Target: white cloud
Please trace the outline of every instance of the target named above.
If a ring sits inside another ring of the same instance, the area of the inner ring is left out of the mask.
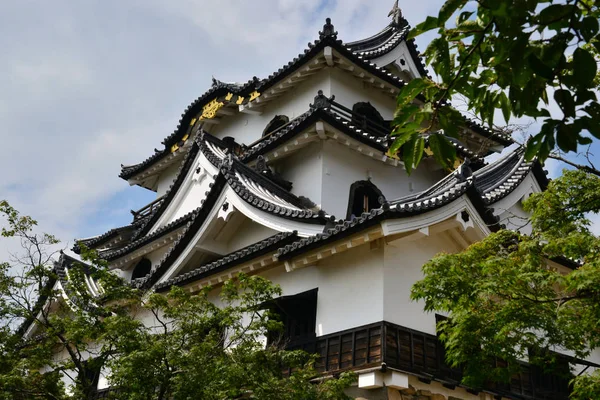
[[[0,5],[0,94],[0,197],[8,200],[18,209],[39,219],[41,227],[68,240],[90,233],[101,233],[115,225],[115,215],[124,215],[128,209],[142,206],[127,197],[133,190],[117,177],[121,163],[130,164],[146,159],[175,128],[184,108],[208,88],[212,74],[223,80],[245,81],[253,76],[266,77],[306,48],[306,43],[317,38],[327,16],[331,16],[342,40],[350,41],[375,34],[389,22],[387,15],[394,1],[338,0],[268,0],[254,1],[132,0],[96,2],[5,0]],[[405,5],[404,14],[415,24],[440,7],[442,0]],[[90,228],[90,218],[97,225]]]

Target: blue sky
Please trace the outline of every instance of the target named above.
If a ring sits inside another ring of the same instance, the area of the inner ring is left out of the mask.
[[[21,211],[38,219],[42,228],[72,245],[73,239],[95,235],[131,221],[130,210],[140,208],[154,198],[154,194],[143,189],[130,187],[117,177],[122,164],[134,164],[148,157],[175,128],[183,110],[210,86],[212,75],[224,81],[246,81],[253,76],[266,77],[305,49],[307,42],[316,39],[326,17],[332,18],[342,40],[349,41],[373,35],[389,23],[388,15],[394,0],[367,1],[363,0],[262,0],[253,2],[237,0],[85,0],[2,0],[0,4],[0,106],[0,167],[4,173],[0,179],[0,199],[6,199]],[[400,3],[407,19],[414,24],[437,12],[443,0]],[[421,49],[427,45],[427,36],[417,39]]]

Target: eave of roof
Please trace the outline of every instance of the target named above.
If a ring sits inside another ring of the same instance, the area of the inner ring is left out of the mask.
[[[179,218],[160,228],[148,235],[142,237],[130,243],[121,249],[105,252],[99,255],[107,261],[112,261],[121,258],[134,252],[149,244],[155,240],[167,235],[179,229],[192,219],[194,211],[193,211]]]
[[[473,180],[469,179],[463,182],[457,183],[450,188],[441,193],[434,194],[425,198],[398,202],[388,203],[380,208],[374,209],[367,213],[363,213],[360,217],[340,222],[332,228],[321,234],[302,239],[279,250],[278,255],[279,260],[285,260],[293,257],[300,252],[305,251],[319,247],[329,242],[341,239],[378,223],[386,219],[392,219],[418,215],[444,206],[465,194],[469,188],[473,186]]]
[[[136,232],[131,239],[134,241],[146,235],[170,205],[177,192],[185,180],[185,178],[190,170],[199,151],[199,145],[195,142],[185,160],[180,166],[175,179],[168,189],[160,206],[157,210],[150,215],[150,216]]]
[[[66,270],[74,263],[84,266],[84,272],[88,275],[90,274],[93,267],[88,264],[66,254],[62,251],[60,251],[60,257],[54,264],[49,278],[41,292],[43,294],[39,296],[33,308],[33,315],[39,314],[46,305],[49,299],[48,294],[56,284],[58,282],[60,282],[64,290],[68,291],[68,278]],[[34,316],[26,319],[17,329],[17,333],[22,336],[25,335],[30,326],[34,323],[36,319]]]
[[[208,276],[231,267],[271,253],[275,254],[279,248],[295,241],[299,238],[296,232],[283,232],[222,257],[215,261],[201,266],[194,270],[164,282],[156,286],[156,290],[160,292],[167,290],[174,285],[183,286],[203,277]]]
[[[179,237],[148,276],[133,283],[137,286],[147,288],[155,284],[164,270],[174,263],[181,253],[188,245],[196,233],[204,223],[226,185],[230,186],[240,198],[255,207],[279,217],[309,223],[325,225],[329,219],[321,212],[314,212],[306,208],[293,210],[278,206],[252,194],[239,179],[235,174],[239,173],[250,178],[256,183],[291,202],[300,208],[302,202],[295,196],[281,188],[266,178],[247,167],[231,154],[220,163],[219,172],[211,184],[208,192],[200,207],[193,211],[186,221],[183,229],[178,235]],[[113,257],[123,256],[123,252],[118,251]],[[134,250],[127,249],[128,253]],[[147,240],[152,241],[153,237]],[[144,239],[142,243],[147,243]]]
[[[133,285],[142,288],[149,288],[156,283],[165,269],[172,265],[193,238],[195,232],[199,230],[209,214],[217,200],[226,183],[226,179],[222,174],[218,174],[215,179],[210,185],[210,189],[207,194],[206,198],[201,202],[201,206],[194,210],[191,218],[186,224],[184,230],[180,233],[179,237],[158,263],[147,276],[132,282]]]
[[[121,234],[125,232],[133,231],[137,228],[132,222],[132,224],[112,229],[105,233],[99,236],[93,238],[80,240],[77,241],[72,250],[79,255],[80,251],[80,244],[84,245],[90,249],[95,249],[107,243],[116,238]]]
[[[317,212],[306,208],[303,203],[298,197],[287,191],[268,179],[259,174],[236,159],[230,157],[230,160],[221,166],[221,173],[226,177],[228,184],[236,193],[241,198],[249,204],[262,210],[281,217],[302,222],[320,224],[324,225],[328,220],[325,214],[322,210]],[[296,207],[296,209],[276,205],[252,193],[245,184],[241,182],[236,173],[238,173],[290,204]]]
[[[225,96],[231,93],[237,96],[248,95],[246,94],[252,92],[258,81],[256,77],[243,85],[228,84],[215,80],[211,88],[191,103],[186,109],[182,115],[174,132],[165,138],[162,143],[164,146],[164,150],[156,150],[155,154],[142,162],[134,165],[123,167],[119,176],[123,179],[128,180],[132,178],[171,153],[171,147],[181,141],[184,136],[189,133],[191,127],[191,123],[196,116],[201,113],[204,106],[214,99],[220,96]]]
[[[129,179],[157,162],[170,153],[170,148],[188,133],[190,122],[201,112],[203,107],[210,101],[221,95],[232,93],[239,96],[245,96],[254,91],[263,93],[295,72],[321,53],[328,46],[335,50],[339,55],[363,69],[370,74],[399,89],[406,85],[404,81],[382,67],[376,65],[368,60],[374,58],[375,53],[364,54],[358,49],[361,41],[345,44],[337,38],[337,33],[323,35],[308,46],[306,50],[284,66],[262,81],[255,78],[243,85],[227,84],[216,80],[212,88],[197,99],[185,110],[175,131],[163,141],[165,149],[155,154],[143,162],[133,166],[124,167],[120,176],[125,179]],[[404,40],[410,27],[407,25],[401,28],[389,26],[381,32],[385,32],[383,45],[377,48],[377,56],[382,56],[381,52],[390,51],[398,44]],[[505,146],[513,143],[511,139],[503,136],[482,127],[473,121],[464,118],[467,126],[478,134]],[[423,76],[429,75],[416,49],[416,45],[412,39],[406,42],[412,57]],[[368,43],[373,42],[373,37],[364,41]],[[391,40],[394,42],[394,46],[384,40]],[[244,102],[249,101],[245,97]]]
[[[498,217],[494,215],[494,209],[489,206],[501,199],[496,193],[497,188],[502,188],[502,197],[511,194],[531,171],[535,164],[526,162],[523,157],[523,152],[520,148],[506,157],[478,171],[474,175],[466,177],[458,170],[421,194],[413,195],[400,199],[391,201],[380,208],[371,211],[351,220],[341,221],[331,229],[327,229],[324,233],[301,239],[294,243],[286,246],[278,251],[278,260],[285,260],[290,259],[302,252],[320,247],[329,242],[338,240],[378,223],[386,219],[393,219],[416,215],[443,207],[462,196],[466,195],[491,231],[496,231],[501,228]],[[490,184],[490,178],[496,181],[494,185]]]
[[[280,146],[318,121],[323,121],[352,138],[368,146],[385,154],[388,150],[394,138],[386,137],[379,137],[368,132],[353,125],[352,121],[343,117],[332,109],[322,108],[317,109],[312,109],[304,113],[290,122],[287,126],[271,135],[266,137],[244,152],[240,160],[246,163],[251,162],[259,156],[264,154]],[[460,155],[471,160],[474,169],[481,167],[486,163],[483,159],[467,148],[455,142],[451,142]]]

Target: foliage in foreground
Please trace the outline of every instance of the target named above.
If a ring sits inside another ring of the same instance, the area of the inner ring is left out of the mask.
[[[270,312],[264,310],[264,305],[280,294],[280,290],[261,277],[240,275],[238,280],[227,282],[220,293],[219,306],[215,305],[209,297],[211,291],[208,287],[194,297],[178,288],[173,288],[168,296],[153,294],[144,305],[144,309],[153,321],[149,328],[144,326],[120,345],[127,349],[124,356],[111,363],[113,371],[113,383],[123,389],[119,397],[133,400],[153,398],[160,399],[186,399],[190,398],[215,399],[255,398],[260,399],[347,399],[343,391],[354,379],[351,374],[345,374],[339,379],[326,381],[320,384],[310,383],[317,374],[312,367],[314,357],[300,351],[285,351],[276,346],[264,347],[264,341],[268,334],[282,328]],[[283,366],[295,371],[289,378],[282,376]]]
[[[527,145],[527,155],[530,160],[536,155],[543,161],[557,148],[564,152],[576,152],[579,146],[592,143],[591,135],[600,139],[600,105],[597,98],[597,89],[599,84],[600,40],[599,32],[600,4],[592,0],[552,1],[545,0],[447,0],[436,17],[429,17],[410,32],[412,37],[437,29],[436,39],[432,40],[425,52],[426,59],[440,79],[439,83],[427,78],[413,79],[400,93],[394,122],[396,139],[389,152],[393,154],[400,152],[409,172],[421,162],[425,145],[425,135],[429,135],[428,144],[438,162],[447,167],[452,166],[456,155],[446,136],[459,138],[461,129],[465,124],[461,114],[448,105],[447,101],[458,95],[466,98],[468,109],[493,129],[496,113],[501,111],[507,123],[511,117],[537,119],[541,125],[540,131],[535,133]],[[549,110],[555,105],[562,111],[562,117],[551,116]],[[454,24],[449,24],[450,17],[458,15]]]
[[[112,396],[118,400],[208,399],[251,398],[262,399],[347,399],[343,391],[354,379],[352,373],[319,383],[311,382],[317,375],[312,366],[314,358],[306,353],[285,351],[276,345],[265,347],[262,338],[277,331],[281,324],[262,308],[280,294],[279,288],[259,277],[240,276],[222,287],[220,298],[213,296],[209,287],[195,296],[176,288],[167,296],[138,292],[110,271],[107,264],[92,252],[83,251],[87,265],[75,262],[70,266],[68,284],[61,280],[53,262],[57,253],[52,250],[60,242],[51,235],[34,233],[37,221],[21,215],[6,202],[0,202],[0,214],[7,220],[1,234],[7,240],[20,240],[25,254],[13,256],[12,261],[0,264],[0,400],[56,399],[92,399],[95,393],[102,368],[109,367],[108,379],[121,389]],[[31,322],[37,326],[34,336],[24,341],[23,334]],[[88,291],[88,277],[99,284],[100,292],[92,294]],[[289,378],[281,373],[283,365],[295,369]],[[68,376],[72,384],[64,385],[62,378]],[[68,294],[70,301],[65,301],[63,294]],[[219,308],[209,299],[221,304]],[[63,282],[62,290],[56,283]]]
[[[465,383],[478,387],[488,380],[505,381],[518,369],[517,361],[535,355],[529,361],[551,371],[557,360],[551,351],[557,349],[569,350],[582,359],[600,344],[600,239],[590,232],[590,222],[586,217],[588,213],[600,211],[600,177],[577,170],[564,172],[562,177],[551,182],[546,192],[532,195],[525,203],[525,208],[532,213],[532,235],[522,235],[513,231],[501,230],[458,254],[441,254],[423,266],[425,278],[414,285],[411,296],[415,300],[423,300],[427,311],[441,311],[449,313],[451,319],[441,323],[438,327],[447,350],[447,359],[453,366],[464,366]],[[573,399],[595,399],[594,393],[600,393],[600,372],[575,378]],[[572,271],[550,260],[571,263],[575,260],[581,265]],[[509,368],[495,368],[490,362],[493,358],[508,361]]]

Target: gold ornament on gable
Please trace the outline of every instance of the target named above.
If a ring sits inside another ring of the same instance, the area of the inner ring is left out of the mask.
[[[256,91],[250,94],[249,102],[250,101],[252,101],[259,97],[260,97],[261,93],[260,93],[257,91]]]
[[[224,102],[220,102],[215,99],[214,99],[203,107],[203,111],[200,120],[211,119],[215,117],[217,113],[225,104]]]

